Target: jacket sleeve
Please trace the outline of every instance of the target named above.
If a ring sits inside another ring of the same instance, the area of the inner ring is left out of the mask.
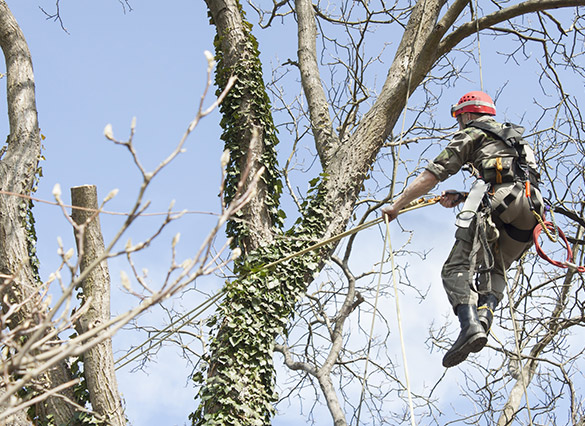
[[[472,161],[475,140],[482,134],[475,129],[467,128],[462,131],[456,133],[451,141],[443,151],[431,162],[427,165],[426,169],[437,177],[439,181],[443,181],[459,171],[464,164]]]

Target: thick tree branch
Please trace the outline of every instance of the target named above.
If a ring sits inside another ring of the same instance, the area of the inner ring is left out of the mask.
[[[298,57],[303,89],[308,103],[311,122],[316,148],[324,168],[326,167],[339,141],[333,129],[332,123],[329,112],[329,104],[322,86],[316,52],[316,42],[317,32],[312,2],[308,0],[295,0],[298,23]]]
[[[108,338],[85,353],[83,359],[85,376],[92,406],[95,411],[112,426],[123,426],[126,422],[116,379],[111,339]],[[105,249],[99,218],[93,211],[98,211],[97,190],[95,186],[86,185],[71,189],[71,199],[74,206],[87,208],[92,210],[72,209],[72,219],[76,225],[75,234],[80,260],[80,272],[84,271],[99,257],[103,256]],[[111,316],[110,307],[110,277],[107,263],[104,259],[97,267],[90,270],[82,284],[84,303],[89,305],[86,312],[81,316],[78,326],[80,335],[101,324],[108,322]]]
[[[468,37],[479,29],[480,31],[501,23],[523,15],[540,11],[569,7],[585,6],[585,0],[530,0],[497,11],[491,14],[481,18],[477,21],[471,21],[464,24],[444,38],[438,46],[436,58],[439,58],[449,52],[463,40]]]

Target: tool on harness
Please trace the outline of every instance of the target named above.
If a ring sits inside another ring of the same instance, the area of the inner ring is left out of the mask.
[[[459,228],[469,228],[473,223],[474,228],[472,246],[469,257],[470,262],[469,273],[469,282],[473,291],[477,292],[479,276],[492,270],[495,264],[493,255],[490,245],[498,239],[499,233],[491,218],[491,207],[488,192],[490,184],[481,179],[477,179],[473,184],[466,198],[463,208],[457,215],[456,224]],[[491,292],[491,278],[487,273],[487,290]],[[483,259],[478,263],[478,255],[481,251],[483,255]],[[473,276],[476,276],[475,287],[473,283],[474,281]]]

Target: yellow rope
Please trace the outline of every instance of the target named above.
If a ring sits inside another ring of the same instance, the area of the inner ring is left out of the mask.
[[[146,346],[150,342],[164,334],[159,340],[158,344],[160,344],[204,312],[215,303],[219,301],[224,293],[222,289],[215,294],[176,320],[172,322],[163,329],[153,335],[138,346],[133,348],[127,353],[114,362],[119,365],[115,369],[120,369],[148,352],[150,348],[144,349],[130,359],[121,364],[120,363],[133,354]],[[263,265],[259,270],[268,269],[276,265],[331,243],[338,240],[366,229],[385,220],[381,217],[365,223],[364,223],[324,241],[315,244],[305,249],[280,259],[267,265]],[[399,212],[400,214],[437,203],[441,197],[433,197],[431,198],[420,198],[412,202]],[[178,324],[178,328],[172,328]]]
[[[220,299],[224,292],[219,291],[191,310],[173,322],[147,339],[141,344],[131,349],[125,354],[115,361],[115,364],[118,364],[115,369],[119,370],[133,361],[141,357],[149,351],[151,347],[143,349],[147,344],[164,334],[155,345],[162,345],[162,342],[177,332],[187,324],[188,324],[195,318],[200,315]],[[185,321],[176,328],[173,326],[183,321]],[[139,351],[141,351],[129,359],[129,356]]]
[[[550,232],[550,231],[544,222],[544,221],[540,214],[533,210],[533,213],[538,222],[541,226],[543,230],[546,234],[551,242],[556,243],[558,240],[558,232],[556,224],[554,218],[554,214],[551,208],[551,222],[553,226],[553,228],[554,234]]]
[[[385,219],[382,216],[373,220],[364,223],[346,231],[310,246],[298,252],[293,253],[287,256],[265,265],[260,266],[255,272],[266,269],[269,269],[279,264],[287,261],[295,257],[300,256],[317,249],[337,241],[343,238],[354,234],[380,223]],[[434,204],[440,200],[439,196],[429,198],[420,198],[412,202],[399,211],[399,214],[405,213],[416,209]]]

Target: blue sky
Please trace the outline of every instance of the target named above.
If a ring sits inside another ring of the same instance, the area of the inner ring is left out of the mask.
[[[144,0],[132,2],[133,12],[128,12],[117,0],[95,1],[85,0],[61,1],[61,15],[66,32],[55,22],[48,20],[38,6],[54,11],[54,1],[9,1],[9,5],[25,34],[32,54],[35,73],[39,119],[44,141],[43,177],[36,196],[51,201],[53,185],[61,184],[65,203],[69,202],[69,187],[85,184],[96,184],[101,198],[116,187],[120,193],[108,206],[108,210],[125,212],[133,202],[141,179],[127,152],[103,138],[103,128],[110,123],[117,138],[127,139],[132,118],[137,118],[135,146],[147,168],[152,168],[173,149],[194,117],[205,85],[207,64],[203,51],[213,51],[214,29],[209,25],[204,1],[181,0],[166,2]],[[222,150],[217,112],[204,119],[189,140],[186,151],[152,186],[147,195],[153,204],[149,211],[165,211],[172,200],[176,200],[176,208],[208,212],[219,212],[220,157]],[[195,407],[193,400],[195,392],[187,376],[191,368],[173,347],[160,352],[156,360],[148,365],[145,371],[131,372],[126,368],[119,372],[118,381],[126,403],[128,417],[134,426],[183,425]],[[425,263],[412,259],[411,279],[423,288],[430,288],[429,303],[421,307],[414,293],[403,296],[411,306],[405,326],[408,336],[421,336],[433,320],[441,320],[450,313],[438,277],[440,266],[450,247],[454,230],[452,212],[434,205],[432,214],[418,211],[401,220],[405,228],[422,230],[413,237],[414,244],[433,248]],[[45,278],[58,264],[56,237],[62,237],[66,248],[74,246],[72,231],[59,209],[38,202],[35,209],[42,273]],[[154,279],[165,272],[168,260],[168,245],[175,232],[181,231],[180,252],[187,255],[195,249],[215,221],[212,215],[193,215],[183,219],[162,236],[152,255],[144,258]],[[429,354],[423,338],[409,340],[409,366],[424,365],[430,367],[412,372],[412,383],[422,389],[443,373],[439,353]],[[292,33],[284,40],[276,28],[257,33],[266,69],[274,61],[296,53],[296,37]],[[516,121],[524,112],[514,107],[520,98],[529,105],[529,79],[520,79],[500,99],[499,115]],[[363,250],[353,266],[366,270],[379,260],[383,243],[378,232],[370,232],[362,238]],[[124,310],[133,301],[119,291],[118,272],[125,262],[117,259],[110,264],[114,288],[113,312]],[[488,92],[504,87],[508,79],[494,63],[484,60],[484,76]],[[275,425],[300,424],[299,405],[281,406]],[[446,94],[445,106],[455,102],[461,94],[478,88],[478,73]],[[113,343],[119,352],[143,340],[144,335],[123,332]],[[123,219],[104,215],[101,219],[106,240],[111,237]],[[158,223],[157,219],[141,219],[131,236],[137,240]],[[188,295],[172,303],[187,309],[198,300],[197,295]],[[140,319],[144,323],[162,320],[163,312],[156,310]],[[221,285],[221,280],[210,278],[202,283],[202,290],[208,291]],[[394,231],[394,248],[399,247],[411,234]],[[378,77],[379,85],[392,56],[388,51]],[[290,149],[290,136],[280,134],[283,151]],[[8,134],[6,117],[0,120],[0,133]],[[443,126],[451,124],[447,108],[441,118]],[[445,382],[445,386],[463,375],[457,370]],[[522,70],[510,64],[511,75]],[[446,186],[458,186],[459,180]],[[400,363],[398,350],[395,359]]]

